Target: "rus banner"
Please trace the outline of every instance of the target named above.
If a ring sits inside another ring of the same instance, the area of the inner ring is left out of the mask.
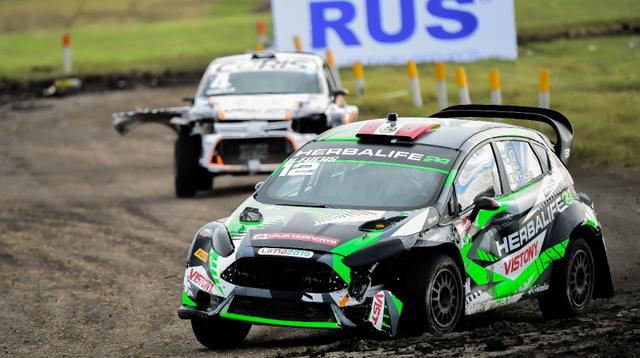
[[[322,54],[327,48],[332,50],[338,65],[347,65],[359,60],[366,64],[402,64],[411,59],[419,62],[438,61],[452,61],[467,62],[486,58],[517,59],[517,51],[515,19],[513,0],[272,0],[275,46],[278,51],[295,51],[293,38],[297,36],[301,41],[304,51]]]

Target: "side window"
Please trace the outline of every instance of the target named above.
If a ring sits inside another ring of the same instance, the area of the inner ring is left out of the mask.
[[[327,65],[324,65],[323,68],[324,75],[326,79],[329,91],[331,93],[335,90],[336,86],[331,70],[329,69]]]
[[[474,152],[466,161],[459,173],[454,184],[458,202],[463,210],[471,206],[476,198],[480,196],[492,197],[501,195],[501,190],[497,164],[490,144],[486,144]]]
[[[504,164],[509,184],[512,191],[518,190],[542,174],[542,169],[537,158],[528,142],[520,141],[499,141],[497,145],[500,156]]]

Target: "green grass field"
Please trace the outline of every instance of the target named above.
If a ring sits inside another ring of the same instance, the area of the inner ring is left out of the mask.
[[[264,0],[237,1],[223,0],[110,0],[0,0],[0,77],[19,79],[48,78],[60,74],[61,61],[60,36],[67,30],[73,34],[74,69],[80,74],[124,72],[134,70],[200,70],[214,57],[251,50],[256,43],[255,22],[263,19],[270,28],[271,18]],[[625,36],[541,43],[520,47],[520,59],[516,62],[486,61],[465,65],[469,77],[472,101],[476,103],[489,102],[488,71],[492,68],[501,69],[504,103],[536,105],[537,99],[537,71],[545,66],[552,71],[552,106],[566,113],[574,123],[576,132],[573,160],[582,164],[640,167],[640,159],[635,155],[640,144],[640,127],[635,108],[640,99],[640,37]],[[516,0],[516,14],[519,34],[539,34],[594,24],[619,23],[640,18],[640,0],[617,0],[613,3],[600,0]],[[419,66],[425,107],[419,110],[411,107],[405,68],[386,66],[366,69],[367,93],[363,98],[351,98],[350,101],[360,106],[363,118],[384,116],[388,111],[396,111],[404,115],[421,115],[436,112],[432,64]],[[455,64],[448,64],[450,104],[458,102],[453,78]],[[341,69],[345,87],[353,89],[351,69]]]

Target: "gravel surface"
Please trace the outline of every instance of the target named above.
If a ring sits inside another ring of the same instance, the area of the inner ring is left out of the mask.
[[[161,126],[143,126],[124,138],[117,136],[111,125],[111,112],[138,107],[180,105],[179,98],[193,94],[192,86],[86,94],[62,99],[39,100],[0,107],[0,352],[0,356],[187,356],[289,356],[312,355],[332,357],[388,355],[473,356],[552,354],[579,355],[633,356],[640,346],[640,239],[632,225],[640,214],[640,179],[631,174],[599,168],[572,169],[579,189],[592,195],[604,226],[616,293],[613,299],[596,301],[590,313],[577,319],[545,321],[532,301],[467,318],[464,331],[437,337],[427,335],[384,342],[358,339],[334,332],[254,326],[243,349],[223,352],[207,352],[195,341],[188,322],[177,318],[176,309],[180,303],[184,258],[193,234],[203,223],[226,216],[250,193],[258,177],[223,177],[216,180],[215,189],[190,200],[177,200],[173,194],[172,171],[173,133]]]

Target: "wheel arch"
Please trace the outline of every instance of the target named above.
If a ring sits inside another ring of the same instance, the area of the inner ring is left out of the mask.
[[[578,224],[572,231],[570,235],[570,243],[576,239],[581,238],[585,240],[592,252],[594,260],[596,277],[595,278],[595,284],[593,296],[595,298],[608,298],[614,296],[612,280],[605,245],[600,228],[596,226],[592,226],[585,224]]]
[[[413,260],[420,260],[432,255],[440,253],[448,256],[452,258],[456,264],[464,281],[467,276],[462,256],[459,249],[455,244],[448,242],[441,242],[437,243],[431,243],[431,245],[422,246],[417,246],[412,249],[410,259]]]

